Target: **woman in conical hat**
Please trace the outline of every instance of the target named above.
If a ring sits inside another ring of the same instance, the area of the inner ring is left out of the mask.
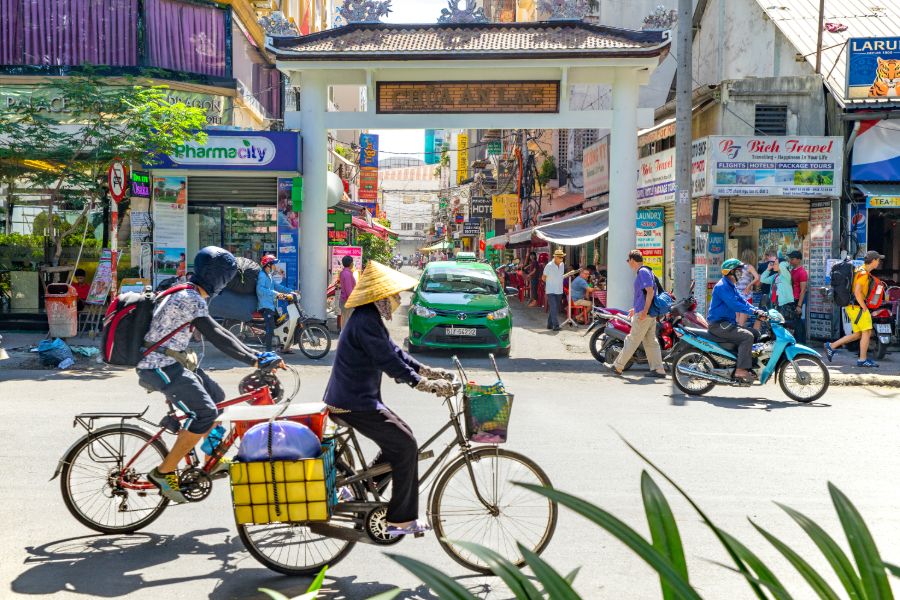
[[[375,261],[369,261],[344,307],[355,309],[341,331],[333,368],[324,398],[334,420],[349,426],[376,443],[381,451],[373,463],[386,462],[392,466],[392,494],[387,509],[388,534],[392,536],[420,533],[429,529],[426,523],[418,520],[418,446],[412,431],[406,423],[383,403],[380,390],[383,372],[399,383],[405,383],[418,390],[444,396],[453,395],[451,372],[422,365],[399,347],[390,337],[384,320],[389,320],[400,304],[400,292],[413,288],[418,283],[415,279]]]

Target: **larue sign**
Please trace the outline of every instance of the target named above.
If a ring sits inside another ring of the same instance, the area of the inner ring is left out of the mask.
[[[556,113],[559,109],[560,81],[443,81],[439,82],[377,82],[377,112],[384,114],[447,113]]]

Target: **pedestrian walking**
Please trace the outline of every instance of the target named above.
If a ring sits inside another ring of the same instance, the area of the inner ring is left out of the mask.
[[[826,356],[831,363],[837,350],[845,344],[859,340],[859,357],[857,361],[857,367],[868,368],[878,368],[878,363],[866,357],[873,328],[872,318],[866,300],[872,271],[877,269],[884,257],[876,251],[868,251],[864,258],[864,264],[854,272],[851,303],[843,308],[851,324],[852,333],[832,342],[826,342],[824,346]]]
[[[789,253],[788,257],[791,268],[792,293],[794,298],[793,313],[794,336],[797,342],[802,344],[806,342],[805,306],[807,297],[809,276],[802,264],[802,252],[796,250]]]
[[[341,329],[346,324],[349,318],[352,313],[353,309],[346,307],[346,302],[356,286],[356,274],[353,268],[353,258],[349,256],[344,256],[341,261],[343,267],[339,276],[339,308],[341,319]]]
[[[542,278],[545,284],[545,292],[548,302],[548,316],[547,329],[555,331],[560,331],[559,314],[564,291],[564,286],[563,282],[565,271],[564,261],[565,257],[565,252],[561,249],[557,249],[553,255],[553,260],[547,263],[544,268]]]
[[[627,259],[629,265],[635,273],[633,308],[628,312],[631,319],[631,330],[624,340],[624,347],[614,363],[612,368],[616,374],[622,375],[626,364],[642,343],[650,366],[649,377],[665,378],[665,373],[660,346],[656,336],[656,319],[647,314],[653,303],[656,292],[655,278],[653,272],[650,268],[643,265],[643,257],[641,251],[636,249],[630,252]]]

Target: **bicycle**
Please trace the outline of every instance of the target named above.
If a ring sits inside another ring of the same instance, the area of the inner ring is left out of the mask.
[[[458,563],[475,572],[490,574],[489,566],[454,542],[475,541],[491,548],[520,567],[525,564],[516,542],[539,555],[548,545],[556,527],[558,509],[556,503],[516,486],[515,481],[551,487],[547,474],[527,456],[491,445],[473,446],[465,432],[466,413],[457,380],[454,396],[444,399],[450,415],[448,421],[418,449],[420,461],[434,458],[434,450],[429,450],[445,433],[452,432],[452,438],[419,480],[421,490],[432,476],[425,513],[443,550]],[[61,488],[68,510],[84,525],[102,533],[131,533],[149,524],[166,508],[168,501],[158,495],[143,475],[159,463],[168,451],[160,436],[169,430],[163,423],[155,434],[125,421],[152,422],[141,413],[89,413],[76,416],[75,422],[89,431],[64,454],[54,476],[61,475]],[[287,575],[313,575],[345,558],[358,542],[388,547],[403,540],[387,536],[386,503],[391,467],[384,463],[357,470],[355,464],[367,465],[355,431],[338,423],[339,416],[330,416],[336,425],[332,432],[335,443],[336,488],[342,491],[329,521],[238,525],[239,538],[253,557],[268,568]],[[284,393],[273,373],[255,374],[254,385],[245,395],[219,404],[253,418],[311,418],[323,404],[290,405],[300,385],[286,401],[268,406],[258,406]],[[195,454],[186,459],[190,466],[181,473],[183,492],[191,502],[203,500],[210,494],[215,466],[241,436],[233,427],[201,467]],[[93,475],[94,480],[87,492],[72,491],[72,475],[77,468]],[[152,489],[152,504],[136,511],[129,504],[131,495],[144,500]],[[117,418],[120,423],[93,430],[94,420]],[[111,511],[113,519],[139,511],[134,521],[109,523]],[[107,500],[87,516],[84,511],[96,505],[98,496]],[[458,359],[454,358],[463,381],[468,381]],[[105,455],[90,450],[98,442]],[[257,406],[233,406],[243,402],[257,402]],[[273,394],[268,393],[270,384],[278,386]],[[80,461],[86,447],[88,461]],[[171,409],[168,418],[178,418]],[[233,418],[226,412],[221,419]]]

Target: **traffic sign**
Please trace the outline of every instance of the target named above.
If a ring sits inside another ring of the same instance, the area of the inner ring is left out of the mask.
[[[120,161],[116,160],[111,163],[108,172],[108,183],[110,195],[114,201],[119,202],[125,198],[127,186],[127,169]]]

